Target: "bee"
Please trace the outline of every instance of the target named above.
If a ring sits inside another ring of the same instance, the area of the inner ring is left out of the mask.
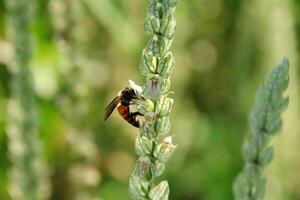
[[[137,116],[142,115],[140,112],[131,112],[130,109],[130,105],[132,105],[134,99],[141,100],[145,100],[145,99],[142,94],[142,88],[134,83],[133,81],[129,80],[130,86],[125,88],[119,92],[117,96],[112,100],[110,104],[106,107],[104,115],[104,121],[109,117],[116,107],[123,119],[124,119],[129,123],[134,126],[138,128],[140,127],[140,123],[137,117]]]

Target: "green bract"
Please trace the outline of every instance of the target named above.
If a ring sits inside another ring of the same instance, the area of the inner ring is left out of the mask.
[[[162,181],[160,184],[150,190],[149,195],[150,199],[155,200],[168,200],[169,193],[169,189],[168,182],[166,181]]]
[[[153,141],[149,140],[148,139],[146,136],[139,135],[136,137],[135,146],[135,150],[138,155],[141,156],[151,155],[153,151]]]

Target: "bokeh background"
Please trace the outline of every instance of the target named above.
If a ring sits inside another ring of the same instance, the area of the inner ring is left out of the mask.
[[[177,27],[175,39],[172,48],[176,61],[176,66],[171,79],[175,102],[171,117],[172,126],[171,132],[178,147],[168,164],[163,178],[168,179],[171,189],[170,200],[233,200],[232,184],[236,176],[243,166],[241,147],[245,135],[249,133],[248,122],[248,114],[254,102],[255,91],[268,69],[286,56],[290,61],[290,86],[288,92],[290,99],[290,106],[284,114],[284,122],[283,131],[273,141],[275,148],[275,158],[266,171],[268,179],[268,190],[266,200],[300,200],[300,149],[299,88],[300,1],[293,0],[180,0],[176,11]],[[48,197],[54,200],[83,199],[124,200],[129,199],[127,190],[129,177],[135,163],[134,140],[137,130],[122,120],[115,112],[107,122],[102,121],[104,108],[131,79],[140,84],[145,82],[138,69],[141,52],[149,38],[143,31],[147,0],[33,0],[31,4],[32,12],[32,24],[31,37],[33,44],[33,55],[30,66],[34,84],[35,104],[37,111],[37,126],[42,146],[42,158],[47,167],[47,171],[43,176],[48,180],[46,184]],[[10,85],[12,75],[9,69],[12,57],[12,47],[8,39],[6,11],[4,1],[0,0],[0,189],[0,200],[11,199],[8,190],[11,162],[8,152],[9,142],[7,129],[8,123],[6,112],[7,104],[12,92]]]

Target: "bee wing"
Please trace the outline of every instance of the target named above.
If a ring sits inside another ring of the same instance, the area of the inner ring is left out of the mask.
[[[106,107],[104,115],[104,121],[109,117],[115,108],[120,102],[120,96],[116,96],[118,97],[115,97],[107,107]]]

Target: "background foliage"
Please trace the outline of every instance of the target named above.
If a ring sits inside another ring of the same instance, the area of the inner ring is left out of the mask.
[[[172,127],[171,132],[178,147],[168,164],[164,178],[168,179],[170,186],[170,199],[178,200],[199,199],[209,200],[232,199],[232,183],[242,166],[241,146],[245,135],[249,132],[248,123],[248,113],[254,102],[255,91],[269,67],[279,62],[280,58],[286,56],[290,61],[290,76],[291,80],[289,89],[290,105],[284,115],[284,130],[273,142],[275,146],[275,158],[267,169],[268,179],[267,199],[271,200],[300,199],[300,165],[299,154],[300,150],[299,97],[299,80],[300,2],[295,0],[187,0],[182,0],[178,3],[176,12],[177,26],[174,43],[172,50],[177,63],[171,79],[175,102],[171,117]],[[127,189],[129,177],[135,163],[134,140],[137,130],[123,121],[116,113],[104,124],[102,120],[103,111],[106,105],[131,78],[142,85],[143,77],[139,76],[138,65],[142,50],[148,40],[143,30],[147,1],[133,0],[129,1],[121,0],[33,0],[31,6],[33,11],[32,22],[33,57],[31,64],[38,117],[38,126],[43,146],[43,157],[48,166],[50,177],[51,199],[126,199],[128,195]],[[4,1],[0,0],[0,107],[1,111],[0,124],[0,199],[10,199],[7,189],[8,181],[8,170],[11,164],[7,152],[8,146],[6,108],[11,92],[9,88],[11,77],[8,67],[12,53],[12,47],[8,41]]]

